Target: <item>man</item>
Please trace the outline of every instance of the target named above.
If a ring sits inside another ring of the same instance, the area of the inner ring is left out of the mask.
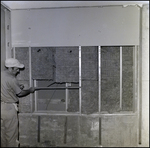
[[[18,124],[17,109],[18,97],[22,97],[31,94],[29,93],[34,93],[35,89],[34,87],[30,87],[30,88],[25,90],[23,87],[23,85],[20,85],[16,78],[17,74],[19,73],[20,69],[24,68],[24,65],[20,63],[17,59],[11,58],[5,60],[5,64],[6,70],[5,69],[2,73],[1,71],[1,147],[18,147],[19,142],[18,139]]]

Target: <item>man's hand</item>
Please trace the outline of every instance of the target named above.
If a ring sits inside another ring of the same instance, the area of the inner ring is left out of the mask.
[[[34,93],[35,89],[34,87],[30,87],[29,89],[30,93]]]
[[[23,91],[24,85],[23,84],[20,84],[20,87]]]

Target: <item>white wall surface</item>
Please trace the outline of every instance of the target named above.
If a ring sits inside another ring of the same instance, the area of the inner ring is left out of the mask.
[[[141,142],[142,140],[142,144],[141,146],[145,147],[149,147],[149,5],[145,5],[143,6],[142,17],[142,101],[141,99],[142,107],[142,137]]]
[[[40,8],[52,8],[73,7],[90,6],[98,6],[115,5],[136,5],[134,4],[140,5],[140,6],[144,4],[148,4],[150,2],[148,1],[2,1],[0,2],[4,4],[11,9],[23,9]]]
[[[5,37],[5,13],[4,9],[5,9],[2,5],[1,8],[1,71],[4,70],[4,62],[6,58],[6,51],[5,48],[6,50]]]
[[[114,6],[112,7],[98,7],[76,8],[70,8],[48,9],[42,9],[20,10],[12,10],[11,14],[12,20],[11,25],[12,23],[12,47],[27,46],[80,46],[78,45],[85,46],[112,45],[139,45],[139,7],[135,6],[121,7],[123,6]]]
[[[7,8],[2,5],[1,6],[1,70],[4,70],[5,68],[4,63],[6,58],[12,57],[11,56],[11,26],[10,21],[11,23],[10,16],[11,14],[9,13],[11,13]]]

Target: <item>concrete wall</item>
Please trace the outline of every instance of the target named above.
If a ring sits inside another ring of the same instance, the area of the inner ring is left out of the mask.
[[[77,8],[73,8],[51,9],[42,9],[20,10],[12,10],[11,14],[12,18],[12,46],[24,47],[33,46],[38,46],[36,47],[45,46],[80,46],[78,45],[85,46],[112,45],[139,45],[139,7],[133,6],[124,7],[120,6],[114,6],[112,7],[99,7]]]
[[[103,146],[110,147],[137,147],[138,143],[137,142],[137,131],[136,133],[137,125],[137,117],[129,115],[124,116],[118,115],[120,116],[107,116],[103,115],[102,117],[91,115],[81,115],[83,116],[77,115],[72,116],[70,115],[57,115],[49,114],[45,115],[29,114],[19,114],[20,143],[20,147],[52,147],[56,146],[65,147],[99,147]]]

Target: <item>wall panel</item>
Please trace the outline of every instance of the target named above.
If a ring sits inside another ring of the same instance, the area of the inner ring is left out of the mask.
[[[16,47],[15,50],[15,58],[19,60],[23,65],[24,63],[25,68],[20,70],[20,74],[17,75],[17,79],[20,80],[29,80],[29,48],[27,47]]]
[[[55,61],[56,63],[56,82],[78,82],[79,80],[79,47],[56,47]]]
[[[110,113],[111,113],[115,112],[119,110],[120,100],[120,48],[119,46],[113,47],[101,47],[101,110],[103,111],[107,111]]]
[[[134,94],[133,89],[133,47],[129,46],[125,46],[127,47],[122,47],[122,71],[123,69],[122,76],[123,79],[122,84],[122,103],[123,107],[122,109],[126,111],[132,111],[133,109],[133,92]]]
[[[50,80],[54,80],[54,68],[55,64],[54,59],[54,48],[44,47],[32,47],[31,50],[31,62],[32,68],[31,66],[32,74],[32,79],[41,79]]]
[[[101,128],[102,134],[101,132],[102,138],[102,146],[107,147],[136,147],[137,145],[137,117],[135,116],[104,116],[101,121],[102,121],[101,125],[102,129]]]
[[[97,7],[73,8],[51,9],[42,9],[20,10],[12,10],[12,45],[15,46],[73,46],[77,46],[82,45],[80,46],[107,45],[139,45],[139,8],[135,6],[124,7],[120,6],[114,6],[112,7]]]

